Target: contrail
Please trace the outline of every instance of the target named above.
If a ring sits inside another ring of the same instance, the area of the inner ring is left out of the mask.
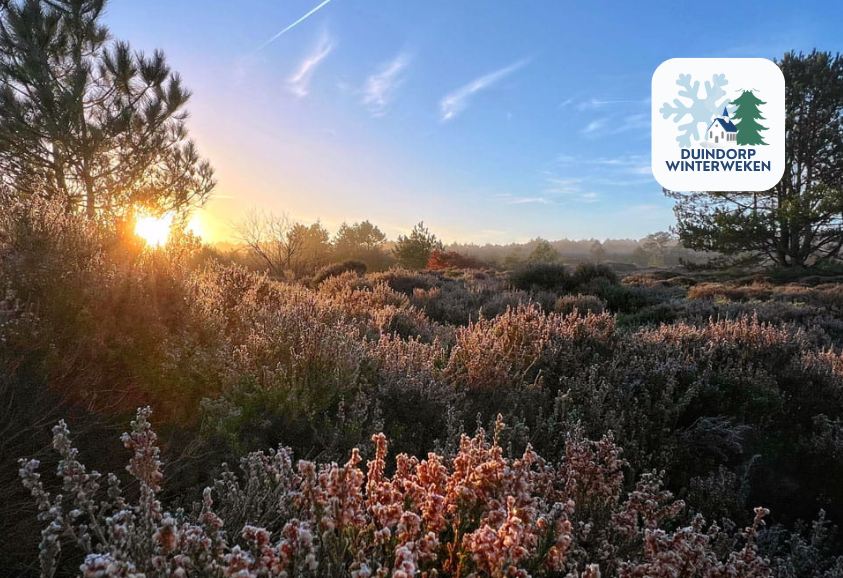
[[[252,52],[253,54],[261,50],[273,42],[281,36],[305,20],[330,2],[332,0],[325,0],[298,19],[276,34]]]

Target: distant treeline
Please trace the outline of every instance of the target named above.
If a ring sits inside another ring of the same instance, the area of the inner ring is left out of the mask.
[[[605,262],[633,264],[639,266],[666,266],[677,265],[681,262],[704,262],[712,255],[684,248],[672,234],[665,232],[657,232],[640,239],[585,239],[581,240],[561,239],[552,241],[536,238],[525,243],[489,244],[484,245],[453,243],[447,249],[490,264],[507,268],[524,263],[555,261],[566,263],[593,262]]]
[[[527,264],[579,263],[583,262],[625,264],[632,266],[668,266],[706,261],[711,255],[684,248],[670,232],[657,232],[640,239],[575,240],[563,239],[552,241],[537,238],[525,243],[513,243],[505,245],[445,244],[422,223],[418,223],[409,235],[401,235],[391,242],[378,227],[367,220],[351,224],[343,223],[335,234],[331,235],[319,222],[308,224],[293,221],[283,215],[253,211],[238,225],[236,243],[214,247],[216,256],[246,265],[253,269],[266,271],[275,277],[302,278],[345,262],[355,262],[353,269],[380,271],[396,265],[411,269],[481,268],[514,269]]]

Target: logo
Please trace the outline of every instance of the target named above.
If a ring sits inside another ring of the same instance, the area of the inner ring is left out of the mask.
[[[654,73],[652,81],[652,170],[657,181],[668,190],[745,191],[762,191],[774,187],[784,174],[785,152],[785,94],[784,77],[776,64],[766,59],[745,58],[677,59],[663,62]]]

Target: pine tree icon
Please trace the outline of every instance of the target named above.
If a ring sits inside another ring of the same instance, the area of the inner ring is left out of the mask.
[[[736,125],[738,130],[737,137],[737,145],[767,145],[760,133],[763,130],[768,130],[768,127],[761,126],[757,121],[760,120],[767,120],[761,115],[758,106],[766,104],[753,94],[752,90],[744,90],[739,98],[733,100],[731,104],[738,106],[737,111],[733,113],[732,118],[736,121]]]

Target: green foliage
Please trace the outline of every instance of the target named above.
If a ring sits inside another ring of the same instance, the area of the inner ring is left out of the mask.
[[[527,291],[539,289],[554,291],[563,291],[571,288],[574,282],[567,267],[560,264],[530,264],[521,267],[509,274],[509,280],[516,289]]]
[[[533,264],[553,264],[559,262],[559,256],[557,252],[547,240],[540,239],[535,247],[531,252],[527,258],[527,262]]]
[[[415,226],[410,234],[406,236],[400,234],[393,250],[393,252],[399,264],[410,269],[422,269],[426,267],[431,254],[435,250],[443,250],[443,243],[420,222]]]
[[[576,266],[573,273],[572,280],[573,284],[577,286],[585,285],[596,279],[605,279],[611,284],[617,284],[619,280],[617,275],[608,265],[589,263],[581,263]]]
[[[386,269],[390,264],[390,255],[383,250],[383,245],[386,240],[386,235],[376,226],[367,221],[351,224],[342,223],[333,239],[333,259],[338,260],[358,260],[364,262],[370,271]]]
[[[663,469],[669,487],[681,492],[693,511],[728,517],[743,525],[750,505],[770,505],[791,529],[824,506],[831,521],[843,519],[843,502],[833,497],[832,482],[843,473],[843,454],[838,447],[843,408],[843,367],[838,350],[843,343],[839,285],[769,286],[755,277],[720,286],[666,271],[619,279],[608,266],[584,264],[571,271],[561,265],[531,265],[509,277],[492,272],[458,271],[448,273],[397,269],[363,276],[346,263],[311,288],[274,280],[241,267],[211,263],[191,266],[193,250],[138,251],[84,218],[66,215],[62,207],[37,206],[3,211],[0,280],[17,296],[0,306],[0,343],[0,354],[16,368],[27,367],[15,383],[58,393],[67,400],[54,411],[66,414],[82,404],[110,417],[141,400],[153,404],[169,427],[161,432],[171,446],[186,453],[177,467],[178,497],[190,486],[209,483],[211,459],[232,459],[244,451],[282,444],[325,460],[341,460],[354,445],[366,449],[373,432],[386,431],[398,450],[421,456],[434,449],[457,450],[461,432],[504,414],[512,426],[499,433],[507,453],[520,454],[529,442],[553,463],[566,460],[564,440],[570,431],[597,436],[611,428],[634,473]],[[26,416],[29,398],[17,396],[15,415]]]
[[[676,200],[677,231],[684,246],[692,249],[718,252],[739,261],[750,257],[782,267],[803,267],[836,260],[843,247],[843,55],[814,51],[809,54],[787,53],[778,63],[786,80],[785,157],[785,173],[781,181],[769,191],[709,192],[664,192]],[[741,95],[746,109],[738,114],[759,117],[754,109],[760,102],[751,92]],[[749,138],[739,130],[738,140]],[[739,124],[755,121],[747,118]]]
[[[666,263],[666,257],[670,246],[673,241],[673,235],[667,232],[662,231],[650,234],[642,240],[641,247],[648,257],[647,265],[654,266],[664,266]]]
[[[70,208],[83,207],[89,217],[119,217],[142,207],[154,212],[181,211],[204,202],[215,183],[210,165],[200,158],[187,133],[184,121],[189,92],[183,87],[179,76],[171,71],[161,51],[148,55],[133,51],[126,42],[111,40],[108,29],[102,23],[105,0],[14,1],[4,2],[0,15],[0,143],[0,173],[4,184],[19,198],[41,197],[61,200]]]
[[[603,246],[599,241],[595,240],[591,247],[589,251],[591,259],[596,263],[601,263],[605,260],[607,256],[607,252]]]
[[[343,255],[348,254],[352,255],[359,251],[368,251],[376,249],[384,243],[386,239],[386,235],[376,226],[371,224],[368,220],[350,225],[346,223],[342,223],[335,236],[333,242],[336,252]]]
[[[295,275],[300,276],[313,271],[324,264],[329,258],[332,249],[329,241],[330,237],[329,233],[320,223],[316,222],[308,226],[298,223],[294,224],[288,233],[288,242],[292,245],[298,247],[297,253],[291,261],[291,269]]]

